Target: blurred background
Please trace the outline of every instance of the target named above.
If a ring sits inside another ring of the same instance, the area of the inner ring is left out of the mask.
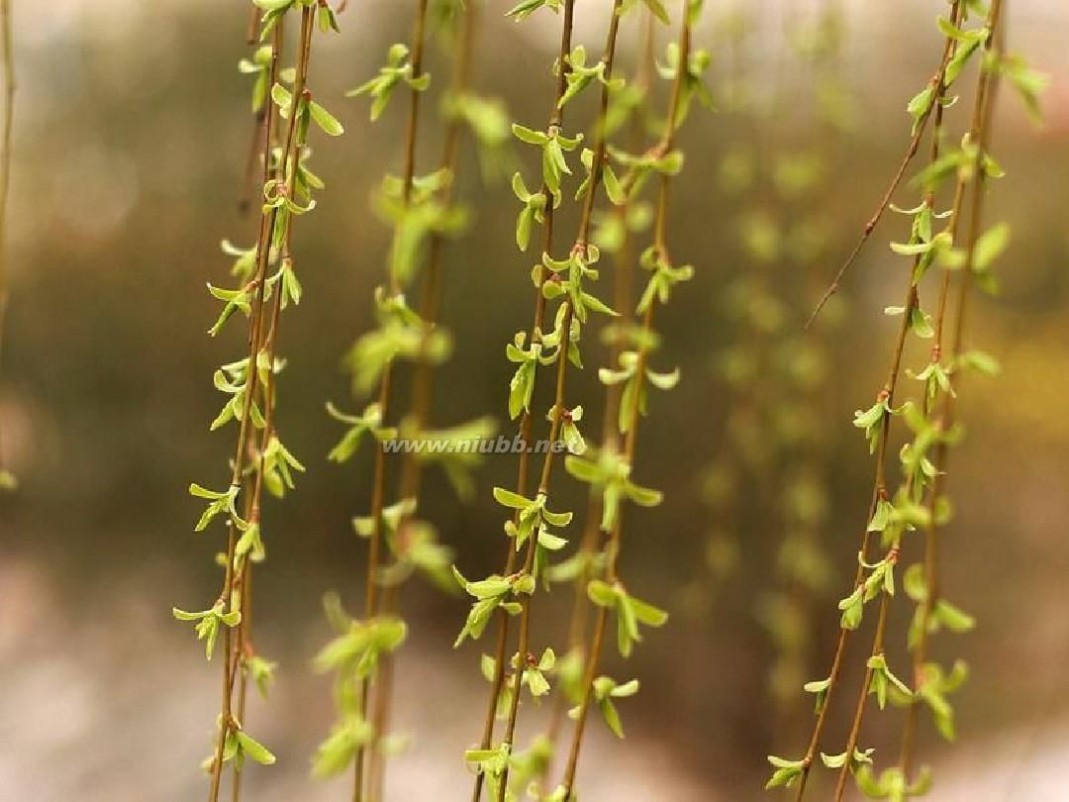
[[[25,800],[173,800],[199,797],[217,706],[217,671],[170,608],[202,609],[217,594],[216,536],[191,532],[200,508],[187,484],[223,485],[233,432],[207,432],[221,402],[210,375],[244,347],[239,325],[214,341],[205,334],[217,311],[204,282],[224,283],[230,264],[218,242],[251,243],[257,223],[237,212],[251,123],[247,79],[235,69],[246,48],[247,4],[57,0],[35,7],[16,1],[17,98],[10,237],[13,276],[0,403],[7,461],[22,485],[0,504],[0,796]],[[806,332],[801,324],[860,232],[903,154],[910,129],[904,103],[931,77],[941,45],[933,20],[945,2],[843,3],[838,35],[821,26],[819,2],[709,0],[698,42],[712,51],[713,113],[696,108],[680,141],[688,162],[674,192],[673,254],[698,272],[662,318],[661,368],[682,367],[680,389],[653,397],[635,476],[668,492],[666,505],[630,515],[622,571],[634,593],[668,607],[673,617],[612,674],[642,677],[642,693],[621,705],[630,738],[618,744],[598,725],[581,771],[584,800],[762,800],[769,751],[800,757],[810,722],[797,685],[826,674],[872,484],[868,450],[850,418],[881,386],[896,324],[881,309],[902,302],[903,265],[885,243],[908,236],[902,218],[890,214],[821,320]],[[973,634],[937,638],[936,657],[966,657],[974,674],[957,697],[960,743],[947,748],[924,723],[924,754],[937,768],[936,801],[1064,800],[1069,724],[1066,699],[1069,484],[1069,224],[1069,8],[1049,0],[1012,0],[1008,24],[1012,48],[1052,77],[1043,126],[1035,127],[1010,91],[1002,93],[994,146],[1007,175],[992,192],[988,216],[1013,224],[1013,244],[1000,265],[1002,294],[973,305],[970,341],[1003,361],[1000,378],[969,380],[960,405],[970,433],[950,466],[957,516],[946,537],[945,592],[980,621]],[[306,299],[283,320],[279,428],[308,471],[295,494],[265,510],[269,558],[257,578],[257,648],[282,665],[270,702],[254,704],[251,727],[279,756],[275,768],[249,772],[250,800],[345,799],[346,780],[318,785],[307,778],[308,758],[333,720],[330,681],[311,672],[310,658],[329,637],[319,600],[331,588],[352,602],[360,597],[363,553],[348,520],[366,512],[370,467],[367,455],[339,468],[324,459],[340,432],[323,411],[327,399],[354,408],[340,357],[372,323],[371,289],[384,278],[388,231],[367,209],[383,169],[399,170],[400,103],[372,127],[365,102],[341,95],[374,74],[389,43],[408,38],[408,2],[352,0],[339,36],[317,38],[311,79],[317,94],[347,127],[342,139],[316,142],[316,170],[327,182],[316,213],[298,221],[296,250]],[[442,376],[433,419],[442,425],[493,413],[508,433],[505,344],[530,316],[529,261],[513,245],[514,200],[505,182],[482,183],[470,152],[457,181],[478,216],[474,230],[447,251],[444,319],[456,336],[455,356]],[[414,738],[389,775],[393,799],[464,799],[469,790],[461,752],[478,738],[485,693],[476,648],[450,649],[465,614],[465,602],[413,584],[404,601],[413,633],[400,661],[398,728]],[[559,19],[543,11],[519,26],[503,16],[511,3],[491,1],[485,14],[476,69],[478,91],[503,98],[516,120],[540,128],[548,108]],[[512,484],[513,457],[489,456],[473,504],[458,505],[438,475],[428,483],[428,511],[468,576],[495,570],[505,548],[491,486]],[[785,604],[782,547],[789,541],[813,555],[802,606]],[[581,0],[576,40],[599,52],[608,2]],[[598,432],[595,367],[606,357],[591,336],[586,375],[574,385]],[[560,634],[567,592],[541,614],[537,641]],[[440,128],[428,129],[419,151],[422,171],[438,159]],[[580,509],[584,492],[562,478],[560,497]],[[627,28],[623,69],[632,69],[637,31]],[[432,46],[438,88],[449,66]],[[829,746],[847,731],[842,719],[831,722]]]

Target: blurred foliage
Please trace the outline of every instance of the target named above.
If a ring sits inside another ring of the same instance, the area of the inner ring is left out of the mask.
[[[12,208],[13,285],[6,346],[6,449],[22,484],[18,496],[0,501],[2,549],[48,561],[81,616],[117,573],[163,563],[211,593],[210,541],[193,555],[188,534],[199,508],[184,492],[189,479],[220,464],[220,442],[206,431],[219,403],[209,377],[222,357],[243,345],[237,329],[207,340],[215,303],[203,287],[229,270],[217,244],[244,224],[252,241],[256,221],[240,222],[238,207],[249,130],[247,80],[235,68],[246,19],[186,4],[65,3],[43,18],[22,20],[21,97]],[[1014,225],[1000,299],[976,305],[974,325],[1004,364],[1004,377],[962,402],[976,436],[964,444],[953,484],[960,513],[950,535],[968,544],[947,579],[985,628],[963,644],[978,674],[962,694],[965,732],[1003,725],[1046,697],[1040,684],[1021,683],[1008,654],[1051,660],[1064,633],[1056,624],[1069,550],[1060,536],[1069,507],[1069,417],[1065,416],[1069,236],[1064,224],[1069,182],[1050,180],[1069,171],[1064,85],[1055,84],[1048,127],[1037,134],[1007,97],[997,134],[1011,179],[993,201],[992,216]],[[731,399],[713,369],[713,358],[739,339],[738,324],[721,314],[727,291],[747,263],[738,246],[738,201],[713,186],[733,166],[724,156],[754,137],[753,123],[720,98],[713,119],[697,117],[680,138],[689,166],[678,184],[677,259],[700,266],[663,330],[686,379],[649,424],[643,460],[657,485],[693,488],[660,509],[656,533],[630,543],[624,564],[685,623],[649,634],[650,648],[636,657],[652,691],[636,701],[658,731],[722,784],[753,790],[770,743],[763,701],[771,648],[753,606],[753,575],[738,571],[703,604],[686,579],[707,559],[756,565],[783,535],[740,518],[732,550],[708,549],[699,475],[724,444]],[[384,266],[388,231],[360,212],[396,147],[395,121],[368,126],[365,107],[336,101],[359,77],[372,74],[380,54],[366,43],[404,38],[405,23],[377,4],[364,22],[325,48],[314,69],[318,89],[350,133],[341,145],[317,153],[318,173],[332,177],[298,246],[307,301],[287,321],[287,350],[303,355],[289,368],[279,415],[295,454],[327,454],[338,432],[322,411],[323,398],[345,398],[348,382],[336,355],[372,323],[367,291]],[[436,420],[509,415],[500,391],[515,368],[499,352],[516,325],[510,310],[528,304],[530,260],[515,254],[514,202],[509,186],[479,194],[473,237],[446,254],[447,285],[443,313],[455,330],[454,368],[437,395]],[[862,28],[844,56],[857,127],[822,154],[835,168],[819,198],[829,237],[825,254],[841,255],[857,234],[895,162],[910,121],[899,101],[928,77],[930,44],[904,36],[928,11],[917,6],[898,23]],[[866,455],[848,421],[880,376],[893,323],[879,313],[895,279],[891,254],[870,246],[848,284],[852,299],[841,328],[825,342],[831,386],[813,422],[826,453],[829,496],[822,539],[846,567],[869,488]],[[352,588],[360,564],[348,517],[367,492],[370,471],[348,474],[311,459],[296,502],[277,510],[276,568],[261,577],[263,620],[313,618],[325,587]],[[473,506],[457,506],[443,480],[429,480],[425,511],[468,566],[494,569],[499,514],[488,488],[510,484],[511,460],[489,458]],[[553,42],[504,20],[492,20],[479,63],[490,93],[503,96],[518,119],[541,119],[547,100],[529,87]],[[420,628],[450,631],[461,608],[415,601]],[[790,69],[758,75],[757,88],[788,99],[806,75]],[[807,143],[810,121],[775,112],[762,125],[791,128],[776,135]],[[745,510],[769,492],[750,480],[719,489]],[[782,48],[779,21],[765,18],[755,33],[759,54]],[[838,623],[830,613],[813,622],[824,655]],[[471,295],[489,287],[496,301],[469,314]],[[829,255],[813,272],[829,279],[839,260]],[[596,376],[588,370],[577,391],[596,392]],[[755,217],[750,245],[769,239]],[[807,310],[803,297],[791,296],[792,316]],[[726,54],[714,52],[713,72],[727,68]],[[460,182],[478,182],[478,170],[463,169]],[[901,222],[890,220],[886,232],[904,235]],[[442,146],[428,137],[427,160]],[[636,510],[636,529],[652,519]]]

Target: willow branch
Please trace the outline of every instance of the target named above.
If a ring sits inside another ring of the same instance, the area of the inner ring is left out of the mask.
[[[874,670],[867,666],[857,703],[853,722],[846,744],[847,755],[852,756],[859,740]],[[989,81],[989,75],[983,66],[976,94],[971,135],[974,142],[981,137],[986,115]],[[949,229],[952,239],[956,239],[968,178],[959,174],[949,225]],[[880,623],[875,633],[871,654],[875,656],[884,653],[885,623],[890,598],[886,593],[881,596]],[[849,758],[840,770],[835,793],[835,802],[842,802],[850,772]],[[989,12],[989,44],[1001,12],[1001,0],[994,0]],[[929,526],[926,539],[926,549],[929,557],[934,555],[934,534]],[[930,498],[934,499],[942,485],[942,479],[937,476],[929,490]],[[946,452],[946,442],[939,442],[936,459],[945,462]],[[906,484],[907,495],[913,490],[914,475],[910,475]],[[892,547],[891,555],[897,555],[898,546],[897,541]],[[975,251],[975,241],[969,244],[970,251]],[[939,425],[945,433],[945,420]],[[977,187],[982,188],[982,184],[977,177]],[[907,731],[912,726],[907,718]],[[911,733],[907,739],[913,740]]]
[[[568,630],[569,652],[585,648],[590,605],[585,588],[591,577],[591,563],[599,548],[602,500],[600,494],[592,490],[588,498],[585,526],[580,544],[580,571],[573,583],[573,598]],[[619,332],[612,339],[609,351],[609,364],[615,365],[623,348],[623,334],[632,323],[633,281],[636,265],[634,244],[627,217],[633,206],[633,198],[629,193],[625,202],[613,209],[623,232],[623,240],[615,260],[613,309],[620,315],[616,322]],[[638,87],[644,102],[632,115],[632,147],[636,150],[642,146],[645,103],[650,90],[651,76],[654,63],[654,42],[655,18],[647,8],[644,13],[640,46],[640,60],[632,86]],[[617,424],[622,391],[620,385],[610,384],[606,388],[601,442],[604,446],[616,450],[618,437]],[[562,695],[557,697],[547,735],[550,743],[555,744],[566,714],[567,698]]]
[[[807,748],[795,796],[796,802],[803,801],[813,765],[820,751],[820,744],[828,719],[828,713],[841,676],[845,651],[851,630],[841,626],[828,678],[829,684],[817,715]],[[886,467],[891,426],[891,415],[885,415],[882,420],[875,457],[875,474],[872,494],[860,541],[860,559],[853,583],[854,590],[864,581],[864,569],[860,562],[867,562],[871,537],[868,526],[880,502],[888,500]],[[902,320],[893,349],[886,381],[876,399],[886,401],[887,407],[893,407],[901,375],[902,361],[912,313],[919,305],[919,290],[914,276],[921,257],[917,256],[911,265]],[[946,88],[944,78],[947,66],[956,49],[956,41],[947,37],[933,104],[934,127],[929,162],[934,163],[939,159]],[[963,0],[956,0],[950,14],[953,24],[959,24],[964,12]],[[859,707],[863,709],[872,670],[867,668]],[[924,203],[930,208],[934,208],[935,194],[928,192]],[[881,599],[880,620],[886,615],[884,608],[886,596]],[[877,642],[882,642],[882,627],[877,625]],[[859,734],[861,719],[855,714],[855,724]],[[848,739],[856,742],[857,733],[852,732]],[[847,766],[852,756],[852,747],[848,752]]]
[[[0,151],[0,366],[2,366],[3,340],[9,296],[9,281],[7,229],[7,213],[10,185],[13,122],[16,87],[12,30],[12,0],[0,0],[0,38],[2,38],[4,75],[3,80],[4,107]],[[6,483],[13,483],[12,477],[6,473],[3,448],[3,422],[0,418],[0,475]]]
[[[237,720],[244,725],[249,688],[247,662],[253,653],[251,635],[253,614],[252,565],[245,561],[239,575],[235,577],[234,586],[240,597],[242,616],[235,633],[230,670],[237,673]],[[284,177],[284,164],[277,168],[283,172],[276,173],[272,170],[271,153],[277,138],[277,112],[273,103],[266,103],[258,119],[256,131],[262,135],[262,140],[254,145],[250,165],[256,161],[255,154],[261,153],[262,180],[264,185],[273,177]],[[260,487],[262,482],[263,462],[261,457],[257,462],[252,488],[246,487],[244,520],[259,522]],[[284,41],[283,26],[279,25],[274,31],[272,39],[272,56],[269,68],[269,87],[277,81]],[[231,782],[231,802],[239,802],[243,786],[243,773],[235,764]],[[267,385],[262,392],[263,407],[273,419],[273,401],[271,388]],[[267,441],[262,444],[258,452],[253,452],[255,432],[250,430],[246,450],[253,459],[256,453],[262,454]],[[258,355],[265,346],[258,330],[257,335],[259,341],[255,350]],[[273,348],[268,364],[274,364]],[[258,31],[259,14],[254,14]],[[232,675],[229,686],[233,689],[234,680]]]
[[[388,464],[385,444],[380,444],[376,451],[371,506],[372,530],[369,543],[369,553],[366,577],[365,617],[369,619],[379,614],[379,573],[382,562],[382,514],[385,504]],[[402,176],[402,201],[407,206],[411,199],[416,166],[416,149],[421,101],[419,88],[410,84],[408,121],[406,127]],[[428,0],[418,0],[411,50],[411,81],[416,82],[423,74],[423,68]],[[365,784],[372,785],[376,779],[368,783],[365,774],[374,770],[379,750],[369,750],[362,743],[357,750],[354,762],[354,802],[361,802],[367,798],[368,788]],[[390,408],[394,366],[392,361],[386,364],[380,384],[378,400],[382,419],[386,421]],[[360,679],[358,687],[361,711],[366,715],[373,676]],[[399,278],[392,269],[389,277],[391,292],[396,295],[401,292]]]
[[[572,800],[584,732],[590,709],[608,621],[609,608],[599,607],[584,670],[584,689],[573,734],[563,782],[564,799]],[[633,465],[636,452],[640,418],[642,383],[645,379],[649,356],[656,304],[652,299],[643,316],[641,337],[635,374],[639,387],[633,395],[631,409],[627,411],[628,425],[623,454],[624,464]],[[657,152],[668,153],[672,148],[681,107],[684,84],[691,50],[691,29],[687,3],[682,4],[679,42],[678,71],[674,82],[666,120],[666,130],[657,148]],[[661,259],[668,261],[667,223],[671,177],[663,173],[660,183],[654,228],[654,247]],[[623,523],[623,512],[617,514],[606,549],[607,557],[605,580],[611,585],[618,581],[617,569]],[[595,157],[595,165],[600,163]]]
[[[603,58],[604,76],[597,119],[595,124],[596,136],[589,186],[585,196],[573,251],[585,254],[601,179],[607,146],[606,122],[610,97],[609,83],[612,79],[619,31],[622,0],[614,0]],[[520,600],[520,628],[517,655],[518,664],[512,679],[512,690],[506,727],[505,744],[513,744],[523,673],[523,662],[528,654],[532,597],[523,595]],[[558,441],[565,414],[564,386],[568,359],[568,346],[574,313],[571,301],[565,301],[560,346],[557,354],[558,366],[557,387],[548,442],[552,444]],[[548,495],[556,451],[551,446],[545,453],[538,493],[542,498]],[[531,573],[539,540],[536,534],[529,538],[525,559],[524,572]],[[498,802],[505,802],[507,790],[509,769],[506,763],[498,791]]]
[[[480,744],[482,750],[488,749],[493,741],[498,703],[505,682],[508,644],[511,622],[509,614],[502,610],[497,613],[498,621],[494,650],[495,666]],[[565,0],[558,61],[560,67],[547,128],[550,133],[560,130],[564,120],[561,102],[567,88],[568,56],[572,48],[575,0]],[[534,416],[526,408],[521,414],[519,433],[524,446],[519,456],[517,470],[516,493],[526,495],[530,469],[530,454],[526,445],[530,440]],[[552,254],[554,238],[554,217],[553,192],[544,181],[541,187],[544,204],[542,255]],[[545,299],[540,287],[536,287],[533,317],[530,333],[530,342],[541,342],[545,308]],[[515,568],[517,552],[510,541],[502,575],[511,575]],[[475,777],[471,802],[479,802],[485,781],[484,773],[478,772]],[[518,522],[518,510],[513,522]]]
[[[246,466],[246,453],[250,435],[251,407],[257,394],[259,382],[258,358],[261,351],[266,302],[267,268],[270,257],[271,239],[277,216],[276,207],[261,214],[261,227],[257,250],[257,266],[254,280],[257,287],[257,297],[250,328],[250,347],[247,371],[247,383],[231,480],[232,487],[240,485]],[[218,802],[223,766],[223,755],[227,737],[234,728],[233,701],[234,680],[239,662],[234,653],[234,634],[228,626],[224,634],[224,661],[221,720],[215,754],[212,764],[209,802]],[[289,163],[296,138],[297,104],[304,92],[312,29],[312,11],[306,8],[302,10],[300,41],[301,47],[298,56],[297,78],[293,94],[294,102],[283,150],[283,165]],[[231,519],[229,526],[225,580],[222,599],[232,606],[239,585],[241,569],[236,562],[237,521]],[[265,129],[266,148],[271,146],[274,114],[270,114]],[[273,54],[272,72],[277,71],[277,54]],[[253,511],[258,507],[254,494],[251,501]],[[269,391],[271,367],[267,382]]]
[[[891,204],[895,193],[903,180],[910,164],[918,151],[929,122],[940,104],[935,101],[915,123],[912,137],[905,153],[889,185],[881,198],[875,211],[864,227],[861,236],[852,251],[837,272],[832,282],[818,302],[805,325],[807,329],[820,313],[829,300],[838,292],[842,280],[855,262]],[[945,43],[943,55],[938,68],[929,81],[928,91],[943,97],[945,90],[945,78],[948,67],[955,51],[955,42],[949,36]],[[960,3],[956,2],[951,16],[960,19]]]
[[[971,201],[965,260],[958,289],[956,325],[951,346],[950,363],[956,366],[963,351],[964,330],[972,269],[975,263],[977,243],[981,233],[986,183],[983,161],[990,149],[992,115],[997,87],[997,73],[984,69],[981,74],[969,138],[977,147],[973,171],[974,178]],[[913,655],[913,673],[915,689],[919,689],[924,680],[932,612],[939,599],[940,590],[939,527],[935,510],[945,486],[949,446],[944,439],[937,446],[934,461],[936,472],[928,498],[929,522],[925,529],[924,569],[926,592],[921,611],[918,638]],[[911,775],[918,711],[916,703],[912,703],[907,710],[903,733],[899,767],[907,783]],[[986,52],[1000,54],[1004,47],[1000,25],[1003,12],[1003,0],[994,0],[990,9],[989,34],[985,47]],[[941,303],[932,360],[941,360],[946,312],[946,301],[950,287],[950,272],[943,276]],[[946,393],[939,426],[944,433],[953,429],[956,421],[956,393]],[[960,199],[954,210],[955,240]],[[965,182],[958,181],[958,198],[964,193]]]
[[[444,236],[436,231],[430,238],[427,268],[421,293],[420,310],[421,340],[413,377],[411,400],[406,417],[417,434],[423,431],[429,419],[434,393],[434,369],[428,353],[432,335],[437,325],[442,279],[442,263],[446,241]],[[477,19],[477,6],[472,2],[464,8],[464,19],[457,47],[450,92],[459,97],[469,86]],[[374,730],[380,740],[388,731],[393,688],[394,658],[391,653],[383,656],[375,699]],[[446,128],[440,170],[450,173],[450,179],[442,192],[442,204],[448,206],[452,201],[463,124],[459,117],[453,117]],[[399,498],[418,502],[423,474],[423,463],[415,452],[407,452],[402,463]],[[382,758],[379,754],[372,768],[370,783],[373,799],[381,799],[385,770]],[[396,610],[400,588],[390,586],[382,597],[379,614],[388,614]],[[403,515],[397,530],[403,532],[416,512]]]

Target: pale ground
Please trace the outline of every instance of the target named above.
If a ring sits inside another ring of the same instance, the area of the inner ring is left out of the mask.
[[[191,634],[171,620],[165,605],[130,589],[116,588],[91,625],[73,625],[62,616],[53,590],[33,566],[3,562],[0,573],[0,800],[16,802],[167,802],[202,798],[203,780],[192,768],[207,751],[216,691],[216,668],[206,667]],[[415,646],[406,653],[401,681],[437,691],[431,709],[400,703],[400,728],[419,737],[412,751],[397,761],[389,778],[392,800],[464,800],[467,783],[459,754],[469,743],[484,693],[473,671],[461,676],[439,664],[436,651]],[[934,802],[1067,802],[1065,771],[1069,763],[1069,721],[1041,721],[982,743],[967,734],[939,768]],[[250,799],[259,802],[312,802],[345,799],[344,781],[323,787],[307,780],[307,757],[331,720],[327,682],[290,661],[267,710],[256,714],[254,731],[280,755],[276,768],[250,773]],[[125,84],[144,74],[153,80],[175,66],[171,35],[158,15],[191,8],[189,3],[144,4],[123,0],[54,0],[45,14],[18,13],[17,39],[31,49],[69,49],[84,35],[114,39],[116,57],[128,52],[125,42],[152,24],[159,70],[117,71]],[[716,802],[715,793],[686,772],[659,744],[632,737],[623,745],[596,738],[587,756],[583,802]],[[1014,2],[1014,28],[1019,48],[1033,55],[1037,63],[1061,79],[1069,59],[1064,43],[1069,23],[1069,4],[1047,0]],[[855,28],[879,35],[873,46],[897,47],[899,39],[881,36],[900,11],[898,4],[852,4]],[[1066,126],[1065,80],[1058,80],[1051,94],[1051,127]],[[33,104],[43,94],[39,76],[26,75],[26,119],[48,111]],[[914,0],[908,6],[930,8],[932,17],[943,4],[932,0]],[[743,801],[784,798],[755,791]]]
[[[217,708],[217,666],[207,666],[189,630],[170,619],[169,610],[148,609],[145,594],[119,586],[95,616],[97,623],[73,628],[61,618],[53,591],[34,567],[10,562],[0,568],[4,599],[0,614],[0,799],[21,802],[167,802],[202,798],[206,784],[195,767],[209,751],[210,726]],[[399,687],[420,687],[422,708],[400,701],[398,727],[416,739],[411,750],[392,764],[388,782],[391,800],[466,800],[470,783],[461,757],[481,716],[485,690],[474,671],[470,678],[458,678],[455,668],[442,666],[432,651],[411,646],[400,663]],[[279,762],[271,769],[253,770],[248,776],[249,798],[261,802],[314,802],[347,798],[347,778],[323,785],[308,778],[308,757],[331,721],[329,680],[289,661],[267,707],[256,710],[250,729],[276,752]],[[625,802],[657,799],[666,777],[670,778],[673,801],[708,802],[712,794],[686,775],[657,744],[631,738],[621,746],[596,732],[585,757],[584,802]]]
[[[205,780],[192,768],[206,753],[217,688],[215,667],[207,667],[193,638],[161,610],[149,609],[146,594],[118,586],[92,625],[73,627],[60,616],[55,592],[32,565],[8,562],[0,571],[5,600],[0,613],[0,797],[13,802],[145,802],[200,799]],[[405,652],[399,685],[422,688],[421,707],[400,700],[399,728],[416,736],[416,746],[393,764],[389,782],[391,800],[464,800],[469,784],[459,757],[482,708],[484,690],[474,677],[458,677],[454,666],[443,666],[433,651],[412,646]],[[1066,802],[1064,771],[1069,759],[1069,721],[1039,721],[1021,731],[958,747],[939,767],[938,784],[930,798],[938,802]],[[278,753],[278,765],[249,773],[249,799],[261,802],[327,801],[347,798],[345,779],[323,786],[307,779],[307,757],[329,724],[331,712],[327,681],[290,664],[269,704],[255,713],[255,733]],[[583,802],[710,802],[725,799],[693,777],[658,744],[635,738],[616,744],[596,731],[586,755]],[[751,799],[774,799],[755,788]]]

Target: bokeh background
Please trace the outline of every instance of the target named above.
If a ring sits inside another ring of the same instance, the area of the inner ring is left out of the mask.
[[[0,797],[15,800],[172,800],[198,797],[216,709],[216,672],[170,606],[198,609],[217,593],[213,536],[191,533],[199,505],[186,494],[188,483],[222,484],[232,435],[206,430],[221,401],[210,382],[213,368],[243,348],[238,326],[216,341],[205,336],[215,308],[203,285],[227,275],[219,240],[251,241],[256,222],[239,216],[237,203],[250,128],[246,80],[234,68],[245,50],[246,3],[53,0],[37,7],[16,1],[18,91],[10,242],[13,283],[0,402],[7,460],[22,484],[0,500]],[[837,626],[834,600],[848,584],[871,479],[866,450],[850,419],[880,385],[894,325],[880,310],[899,301],[902,265],[886,248],[888,235],[903,236],[901,219],[889,219],[857,264],[826,323],[803,335],[815,284],[835,273],[901,156],[909,129],[903,104],[930,77],[940,43],[933,22],[942,2],[842,3],[844,44],[833,69],[846,117],[832,132],[813,112],[812,72],[788,44],[821,5],[783,0],[741,4],[747,33],[731,35],[731,3],[710,0],[700,42],[711,49],[716,112],[697,111],[681,141],[689,160],[675,194],[674,252],[698,274],[663,319],[665,364],[683,368],[681,389],[654,398],[637,475],[668,492],[668,504],[633,516],[622,570],[640,596],[664,603],[674,617],[614,673],[641,676],[643,692],[624,706],[629,739],[618,745],[597,727],[582,772],[586,800],[759,800],[768,751],[802,752],[798,726],[775,713],[767,598],[772,550],[782,535],[765,511],[781,474],[777,452],[754,459],[734,487],[730,528],[709,508],[708,468],[733,448],[738,396],[723,376],[724,355],[747,336],[727,291],[754,270],[803,289],[781,298],[795,335],[818,337],[830,366],[806,430],[818,448],[825,512],[819,539],[835,574],[806,624],[809,678],[823,676]],[[1069,9],[1051,0],[1013,0],[1008,23],[1013,47],[1053,78],[1043,127],[1034,127],[1008,91],[1000,104],[995,147],[1008,174],[991,198],[990,216],[1013,223],[1013,244],[1001,265],[1003,293],[974,305],[971,340],[1003,360],[1000,379],[970,382],[961,402],[970,436],[953,458],[951,484],[958,515],[947,536],[946,585],[952,598],[980,619],[972,635],[940,639],[939,656],[966,656],[974,675],[959,696],[960,742],[950,750],[926,734],[927,753],[937,767],[936,801],[1063,801],[1069,748],[1067,577],[1069,573],[1069,370],[1069,181]],[[323,412],[325,400],[350,400],[340,356],[371,323],[370,290],[383,276],[388,233],[367,208],[383,169],[397,169],[400,106],[371,127],[364,102],[341,96],[374,72],[388,43],[407,37],[408,2],[352,0],[340,36],[317,39],[312,83],[348,129],[343,138],[317,144],[317,171],[329,183],[315,214],[299,221],[297,249],[306,300],[284,320],[280,428],[309,470],[295,495],[266,511],[269,558],[257,581],[259,649],[282,664],[271,700],[252,709],[253,728],[280,756],[276,768],[249,773],[251,800],[344,799],[345,783],[312,784],[306,761],[332,720],[329,679],[313,675],[309,660],[328,635],[319,600],[329,588],[358,599],[363,556],[348,523],[367,503],[369,460],[338,468],[324,459],[339,431]],[[507,426],[504,345],[529,316],[528,262],[512,245],[513,201],[505,183],[482,184],[469,157],[459,183],[479,217],[474,230],[448,252],[444,316],[456,337],[456,355],[442,376],[434,418],[446,424],[489,412]],[[450,649],[465,603],[419,587],[404,598],[413,633],[400,664],[398,725],[415,739],[390,776],[390,791],[399,800],[467,798],[461,751],[477,738],[485,691],[475,648]],[[557,20],[547,13],[516,26],[493,0],[483,28],[477,68],[479,91],[503,97],[515,118],[537,127],[546,113]],[[488,493],[515,471],[510,457],[488,457],[473,504],[459,506],[436,476],[430,483],[429,512],[468,574],[492,570],[501,558],[500,515]],[[787,204],[738,178],[739,152],[759,175],[778,152],[819,154],[826,172],[810,194]],[[801,284],[782,251],[762,265],[753,252],[753,209],[784,226],[803,214],[822,234]],[[582,0],[576,39],[599,49],[607,2]],[[542,636],[550,639],[566,612],[563,599],[545,608]],[[430,129],[419,154],[428,169],[440,146]],[[582,492],[562,481],[562,497],[581,505]],[[596,399],[590,375],[575,392]]]

